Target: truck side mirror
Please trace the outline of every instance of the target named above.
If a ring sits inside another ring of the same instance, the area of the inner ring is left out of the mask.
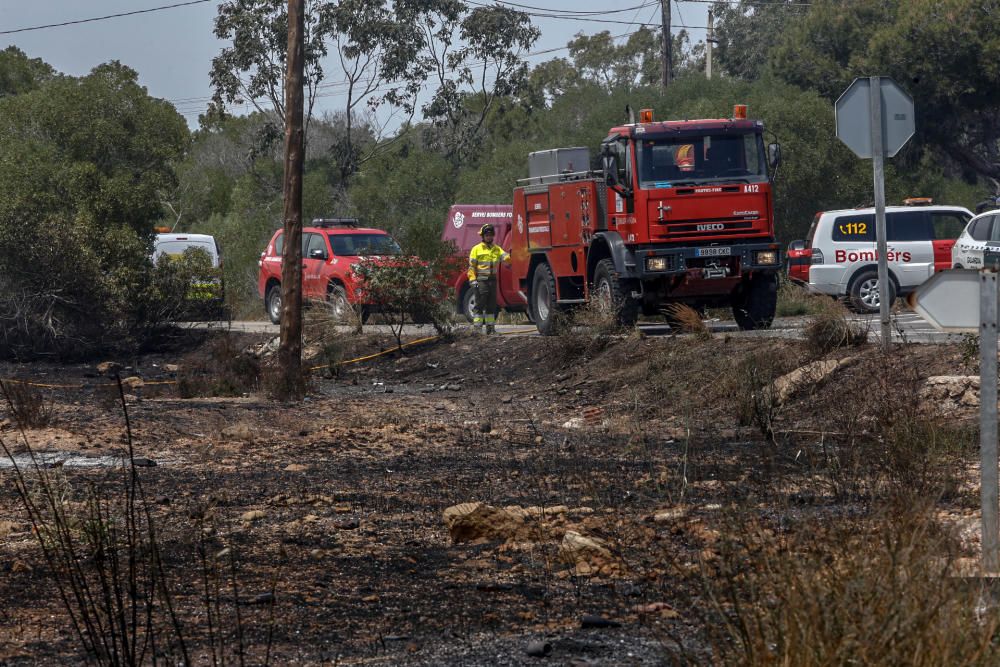
[[[776,143],[772,143],[768,145],[768,161],[771,168],[775,170],[781,161],[781,153],[780,144]]]
[[[603,153],[603,168],[605,176],[605,180],[608,187],[614,188],[618,185],[617,174],[617,160],[615,156],[609,152]]]

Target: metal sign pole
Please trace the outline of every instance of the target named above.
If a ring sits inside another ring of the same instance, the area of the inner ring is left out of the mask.
[[[994,573],[1000,570],[1000,554],[998,548],[1000,526],[998,520],[998,453],[997,394],[998,390],[997,369],[998,274],[992,271],[981,271],[980,276],[982,282],[980,296],[980,400],[981,493],[982,517],[982,560],[984,573]]]
[[[871,134],[874,180],[876,231],[882,348],[888,352],[891,343],[890,322],[889,285],[887,262],[887,243],[884,186],[884,146],[882,128],[881,84],[879,76],[871,76],[869,88],[869,107],[871,118]]]

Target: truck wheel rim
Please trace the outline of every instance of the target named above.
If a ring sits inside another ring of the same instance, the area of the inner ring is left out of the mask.
[[[346,313],[347,307],[345,299],[340,293],[333,293],[331,300],[331,312],[334,319],[338,321],[342,320]]]
[[[273,319],[277,319],[280,318],[281,306],[281,299],[280,292],[272,295],[270,302],[270,308]]]
[[[613,311],[613,304],[611,288],[610,284],[606,279],[602,279],[598,284],[595,293],[597,304],[602,313],[609,313]]]
[[[549,296],[548,291],[543,289],[540,292],[536,302],[536,310],[541,321],[547,321],[549,317],[550,309]]]
[[[478,298],[475,292],[476,291],[472,291],[468,301],[468,308],[469,312],[466,314],[470,317],[474,317],[477,311],[478,307]]]
[[[861,283],[859,290],[860,301],[867,307],[873,309],[878,309],[880,305],[879,285],[877,279],[870,279]]]

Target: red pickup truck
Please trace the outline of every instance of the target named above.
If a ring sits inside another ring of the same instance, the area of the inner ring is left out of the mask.
[[[456,297],[456,310],[472,322],[475,297],[474,291],[469,289],[467,271],[468,255],[472,248],[481,241],[479,230],[487,222],[495,227],[495,242],[505,250],[510,251],[512,215],[513,207],[509,205],[481,204],[462,204],[452,206],[449,210],[442,233],[442,241],[455,243],[462,268],[449,279],[449,285],[454,288]],[[526,296],[520,292],[512,278],[510,265],[502,262],[498,280],[497,307],[513,312],[525,312],[527,304]]]

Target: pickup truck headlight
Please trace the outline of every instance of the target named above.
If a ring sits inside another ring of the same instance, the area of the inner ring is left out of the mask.
[[[761,250],[754,252],[754,264],[761,265],[778,265],[778,254],[776,250]]]
[[[668,261],[667,257],[650,257],[646,259],[646,267],[648,271],[666,271],[668,268]]]

